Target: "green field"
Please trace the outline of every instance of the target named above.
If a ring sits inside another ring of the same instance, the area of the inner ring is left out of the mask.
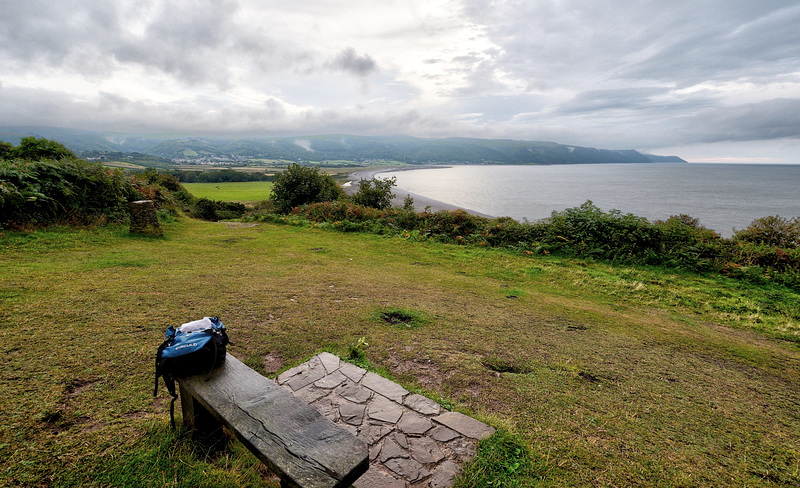
[[[166,327],[214,314],[226,324],[233,344],[228,351],[265,375],[273,376],[323,350],[343,356],[361,339],[369,363],[404,386],[510,433],[530,449],[530,463],[498,465],[511,476],[490,486],[800,486],[800,347],[777,336],[798,332],[798,295],[782,287],[753,285],[725,278],[471,247],[331,231],[308,226],[203,222],[184,218],[165,225],[165,238],[134,237],[120,225],[90,230],[51,229],[29,233],[0,231],[0,389],[0,412],[0,486],[279,486],[260,463],[238,442],[216,455],[193,443],[185,430],[170,431],[167,392],[153,398],[153,359]],[[402,310],[415,317],[414,327],[387,323],[379,318],[385,310]],[[486,478],[464,478],[457,486],[490,487]]]
[[[272,182],[231,182],[227,183],[183,183],[182,185],[193,195],[199,198],[206,198],[219,201],[244,202],[256,202],[268,199],[272,186]]]

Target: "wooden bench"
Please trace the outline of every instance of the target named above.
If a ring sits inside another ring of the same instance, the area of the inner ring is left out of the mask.
[[[214,371],[208,381],[201,375],[177,379],[179,384],[184,425],[198,432],[211,434],[221,432],[222,424],[226,427],[281,479],[281,487],[301,488],[348,487],[369,468],[368,446],[348,431],[330,421],[312,407],[228,354],[225,363]]]

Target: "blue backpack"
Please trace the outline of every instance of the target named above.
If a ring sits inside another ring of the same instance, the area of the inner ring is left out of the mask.
[[[226,352],[226,347],[229,342],[225,327],[217,317],[204,317],[203,319],[186,323],[176,329],[172,326],[168,327],[165,333],[166,339],[157,350],[155,369],[155,381],[154,396],[157,396],[159,377],[163,377],[168,391],[172,397],[170,408],[171,425],[175,427],[174,414],[174,404],[178,396],[175,387],[175,377],[191,376],[205,373],[207,382],[214,368],[224,363]]]

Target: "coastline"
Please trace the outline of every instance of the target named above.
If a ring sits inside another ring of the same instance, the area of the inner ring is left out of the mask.
[[[392,205],[396,207],[402,207],[406,196],[410,195],[414,201],[414,211],[423,213],[428,206],[431,212],[436,212],[444,210],[450,211],[460,209],[472,215],[490,218],[497,217],[470,209],[464,208],[428,198],[426,197],[395,186],[392,190],[396,197],[392,199]],[[377,175],[383,173],[415,170],[422,169],[441,169],[448,168],[451,166],[431,165],[426,166],[404,167],[394,167],[378,168],[362,171],[358,171],[348,175],[348,182],[342,188],[347,195],[352,195],[358,191],[359,183],[361,179],[372,179]]]

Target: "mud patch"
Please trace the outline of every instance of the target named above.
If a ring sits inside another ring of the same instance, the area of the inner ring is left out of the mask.
[[[77,396],[92,388],[94,386],[99,383],[99,380],[87,380],[75,379],[65,388],[64,397],[64,401],[65,403]]]
[[[274,373],[278,371],[284,367],[285,363],[281,356],[274,352],[271,352],[264,356],[263,361],[265,372],[270,373]]]
[[[434,390],[438,390],[448,375],[442,372],[441,368],[435,363],[428,361],[403,360],[398,362],[392,369],[394,373],[402,373],[409,374],[414,377],[421,386],[427,389]]]

